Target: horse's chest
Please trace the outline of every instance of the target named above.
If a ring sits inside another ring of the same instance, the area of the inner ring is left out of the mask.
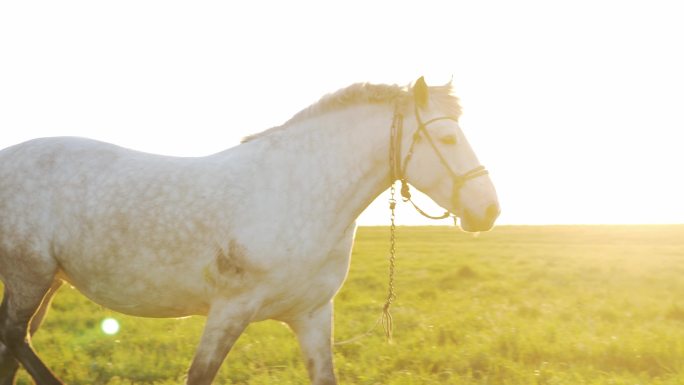
[[[345,253],[330,253],[326,259],[311,262],[301,261],[274,272],[268,286],[270,292],[265,301],[259,318],[272,318],[286,320],[316,308],[330,301],[341,287],[348,271],[349,265],[349,251]]]

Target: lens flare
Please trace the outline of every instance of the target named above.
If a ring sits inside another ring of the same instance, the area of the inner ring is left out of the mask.
[[[119,330],[120,326],[117,320],[113,318],[105,318],[101,323],[101,329],[104,333],[108,335],[112,335],[116,334]]]

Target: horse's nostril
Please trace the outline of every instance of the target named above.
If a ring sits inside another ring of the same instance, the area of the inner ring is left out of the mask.
[[[492,222],[499,216],[500,212],[500,208],[498,204],[490,204],[486,210],[486,217],[489,222]]]

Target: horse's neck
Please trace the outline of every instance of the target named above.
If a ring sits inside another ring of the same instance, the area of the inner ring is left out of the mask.
[[[321,226],[347,228],[371,202],[376,197],[389,186],[389,166],[388,161],[389,139],[389,128],[392,118],[392,106],[386,105],[353,107],[340,111],[333,112],[298,122],[276,134],[263,138],[268,148],[262,152],[261,162],[266,162],[277,169],[276,173],[286,173],[274,177],[285,182],[278,192],[286,195],[288,210],[293,217],[315,218]]]

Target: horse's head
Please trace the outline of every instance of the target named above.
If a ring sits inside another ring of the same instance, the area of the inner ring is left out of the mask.
[[[404,120],[405,131],[404,138],[395,139],[401,143],[402,150],[397,153],[395,163],[400,177],[426,194],[441,206],[459,218],[462,230],[475,232],[490,230],[500,212],[496,191],[486,170],[481,165],[459,126],[458,121],[460,110],[457,98],[450,94],[450,85],[442,87],[428,87],[422,77],[412,87],[413,100]]]

